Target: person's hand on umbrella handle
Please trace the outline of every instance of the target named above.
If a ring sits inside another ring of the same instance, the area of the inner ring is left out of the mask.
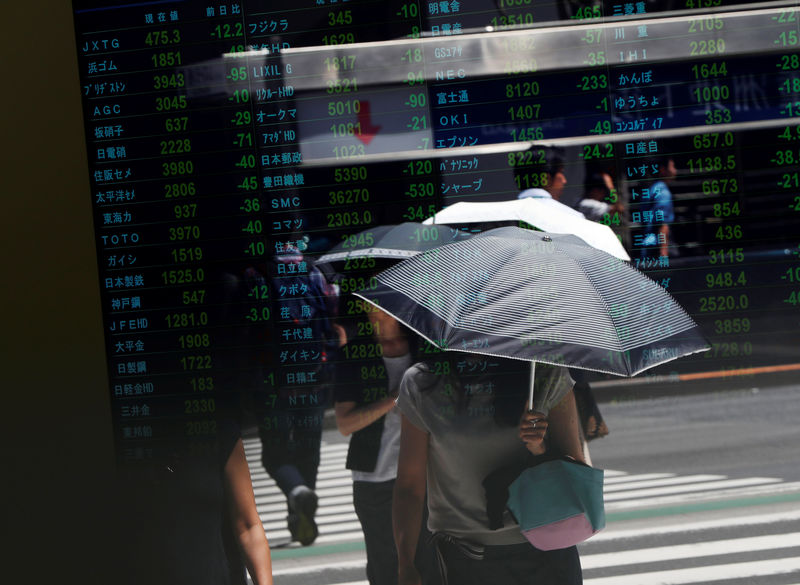
[[[548,422],[546,418],[542,413],[526,410],[521,417],[519,428],[519,437],[525,444],[527,449],[534,455],[543,455],[546,451],[546,445],[544,441],[548,426]]]

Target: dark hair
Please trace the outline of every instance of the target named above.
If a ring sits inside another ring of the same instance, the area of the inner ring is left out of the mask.
[[[587,176],[584,182],[584,194],[588,194],[593,191],[602,191],[603,196],[608,195],[608,188],[604,179],[603,173],[599,172],[595,172]]]
[[[543,172],[552,177],[559,172],[563,172],[565,167],[565,156],[564,149],[560,147],[556,147],[540,145],[534,145],[524,152],[517,153],[517,163],[513,169],[514,177],[518,180],[528,174],[539,173]]]
[[[546,162],[546,172],[552,176],[559,172],[563,172],[565,167],[565,156],[564,149],[560,147],[548,147],[545,149],[546,155],[545,154]]]
[[[611,195],[611,192],[607,181],[610,177],[611,184],[615,185],[617,181],[617,171],[614,163],[606,161],[602,162],[592,161],[587,161],[585,167],[585,171],[583,198],[590,198],[602,201]]]

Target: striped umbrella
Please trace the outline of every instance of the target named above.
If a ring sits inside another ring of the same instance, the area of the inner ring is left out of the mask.
[[[450,243],[468,239],[471,234],[443,225],[425,225],[414,222],[406,222],[401,224],[376,226],[355,234],[346,236],[342,241],[316,260],[315,265],[319,266],[329,265],[335,268],[340,263],[359,258],[376,258],[400,261],[414,256],[424,251]]]
[[[592,247],[575,236],[532,231],[514,227],[503,227],[472,236],[469,240],[431,249],[378,274],[375,287],[355,293],[394,317],[440,348],[573,367],[629,377],[662,363],[710,348],[695,322],[663,288],[621,260]]]

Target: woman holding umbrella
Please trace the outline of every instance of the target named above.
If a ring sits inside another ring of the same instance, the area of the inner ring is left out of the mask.
[[[486,476],[535,456],[566,455],[582,462],[582,455],[571,379],[564,368],[540,365],[537,372],[535,412],[524,409],[530,374],[529,364],[520,361],[459,354],[465,357],[449,357],[416,364],[404,375],[398,405],[403,414],[400,452],[393,508],[393,523],[398,552],[400,585],[416,585],[421,582],[413,564],[426,488],[428,492],[429,528],[432,532],[444,579],[451,585],[498,583],[508,584],[569,585],[582,583],[580,563],[576,547],[549,551],[536,550],[523,536],[515,520],[507,512],[501,517],[504,501],[493,511],[484,486]]]
[[[398,405],[403,414],[398,471],[394,494],[393,519],[401,585],[419,583],[410,561],[418,534],[424,489],[427,481],[430,531],[437,533],[437,548],[451,585],[480,583],[573,585],[581,583],[581,570],[575,547],[569,546],[544,552],[528,544],[509,516],[495,522],[494,508],[482,489],[489,475],[518,463],[522,455],[548,453],[582,462],[572,380],[563,366],[629,376],[674,359],[709,349],[700,328],[663,288],[623,262],[570,235],[535,232],[509,227],[476,234],[466,241],[449,244],[407,260],[378,275],[375,287],[355,294],[396,318],[440,349],[493,357],[437,359],[413,366],[402,378]],[[526,395],[533,397],[528,413],[523,413]],[[500,362],[494,355],[513,359]]]

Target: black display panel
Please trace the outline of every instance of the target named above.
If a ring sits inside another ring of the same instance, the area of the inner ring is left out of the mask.
[[[377,225],[424,220],[454,201],[505,201],[541,184],[543,146],[563,148],[567,184],[560,202],[575,207],[592,185],[591,174],[606,170],[614,184],[604,203],[621,203],[597,218],[616,232],[634,264],[670,291],[703,328],[712,350],[655,369],[647,375],[718,376],[800,368],[800,229],[800,18],[796,2],[746,3],[721,0],[668,2],[533,2],[529,0],[414,2],[307,0],[303,2],[75,2],[74,9],[114,424],[120,462],[157,460],[173,439],[214,439],[220,406],[235,395],[267,425],[279,388],[290,388],[296,404],[324,404],[330,367],[336,360],[367,361],[370,355],[341,355],[314,323],[312,301],[332,292],[323,281],[316,292],[303,289],[315,258],[339,242],[362,242]],[[678,173],[670,185],[675,206],[668,241],[653,230],[650,190],[670,157]],[[353,262],[336,278],[342,315],[353,310],[347,294],[367,285],[375,263]],[[369,386],[371,372],[365,364],[362,381]],[[296,262],[273,261],[294,254]]]

